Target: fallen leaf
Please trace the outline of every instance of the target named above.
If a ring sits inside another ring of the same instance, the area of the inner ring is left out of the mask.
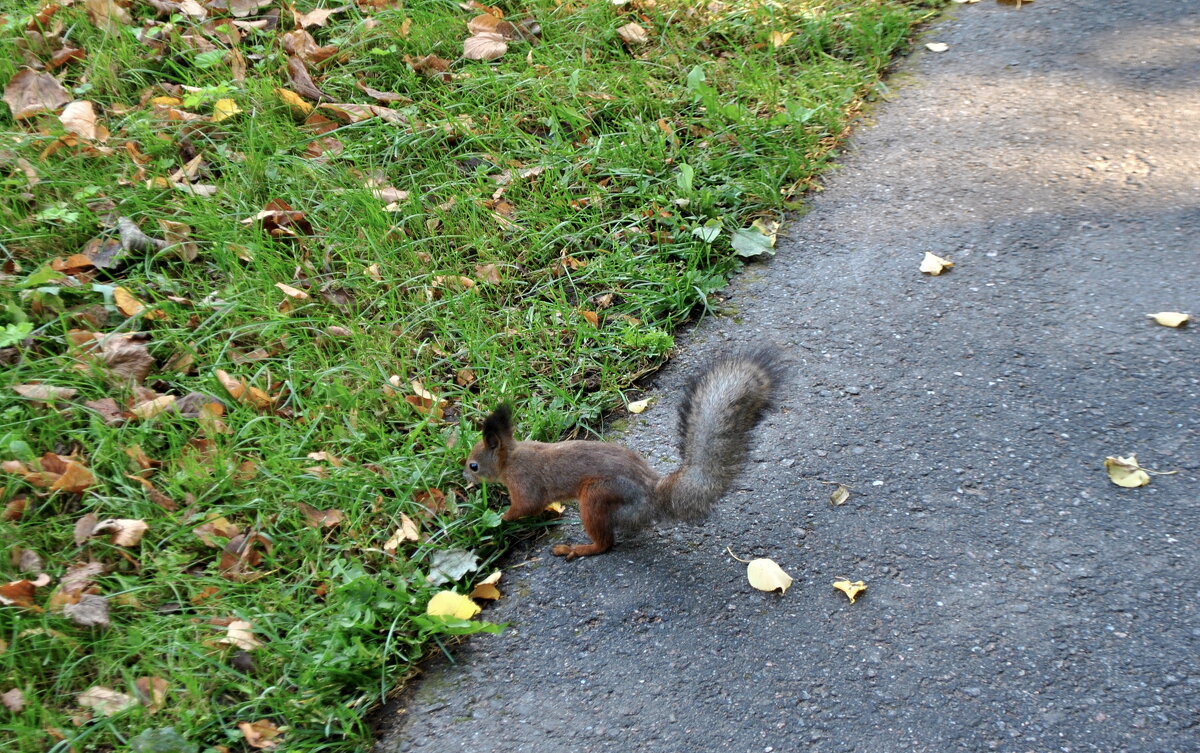
[[[314,528],[331,528],[337,526],[345,520],[345,512],[335,509],[319,510],[303,502],[297,502],[297,505],[303,514],[308,524]]]
[[[922,273],[934,276],[938,276],[944,271],[954,266],[952,261],[937,256],[927,251],[919,268]]]
[[[106,597],[96,594],[84,593],[78,597],[78,602],[65,604],[62,609],[63,613],[76,624],[85,627],[110,627],[110,622],[108,601]]]
[[[139,402],[132,406],[128,411],[134,416],[142,420],[148,420],[165,412],[171,411],[175,407],[176,399],[176,395],[162,395],[152,399]]]
[[[649,38],[647,32],[641,25],[631,22],[617,29],[617,33],[625,43],[632,45],[643,45],[649,43]]]
[[[492,61],[504,55],[508,48],[504,38],[500,33],[489,32],[475,34],[463,41],[463,57],[470,60]]]
[[[848,488],[839,483],[830,495],[830,503],[836,506],[839,506],[845,503],[848,499],[850,495]]]
[[[390,555],[394,555],[401,544],[405,541],[419,542],[420,538],[419,527],[418,523],[402,513],[401,516],[401,524],[394,533],[383,546],[384,552]]]
[[[217,99],[214,105],[211,119],[213,123],[220,122],[242,112],[234,99],[229,98]]]
[[[276,91],[282,101],[286,104],[297,110],[303,115],[307,115],[313,110],[313,106],[307,102],[297,93],[287,89],[277,88]]]
[[[335,8],[318,8],[303,14],[293,10],[293,15],[295,22],[303,28],[309,28],[315,26],[321,27],[327,22],[329,17],[336,13],[341,12],[347,6],[340,6]]]
[[[130,547],[138,545],[149,526],[141,519],[105,519],[96,524],[91,534],[93,537],[102,533],[111,533],[111,543],[117,546]]]
[[[462,549],[436,550],[430,557],[430,568],[425,580],[432,585],[439,585],[446,582],[454,582],[460,580],[468,573],[477,569],[479,557],[472,551]]]
[[[98,516],[94,513],[87,513],[75,523],[73,536],[75,544],[79,546],[89,540],[99,520]]]
[[[1175,312],[1158,312],[1160,313],[1146,315],[1156,321],[1155,322],[1163,326],[1177,328],[1185,326],[1191,318],[1188,314]]]
[[[925,47],[932,52],[939,53],[947,51],[949,47],[948,43],[938,42],[925,43]]]
[[[1127,488],[1134,488],[1149,484],[1151,479],[1146,470],[1140,467],[1134,454],[1127,457],[1105,457],[1104,465],[1111,481],[1116,485]]]
[[[30,400],[44,403],[70,399],[77,393],[77,389],[41,384],[21,384],[12,386],[12,389],[22,396]]]
[[[749,258],[764,255],[774,255],[775,238],[771,235],[764,234],[758,226],[753,225],[749,228],[734,230],[731,237],[731,245],[740,256]]]
[[[275,283],[275,287],[276,287],[289,297],[298,300],[308,300],[311,296],[306,292],[298,289],[284,283]]]
[[[849,599],[851,604],[855,603],[856,597],[867,589],[867,585],[861,580],[853,583],[848,580],[841,580],[833,583],[832,586],[846,594]]]
[[[22,476],[25,481],[35,486],[53,491],[66,491],[72,493],[80,493],[92,485],[95,480],[93,476],[83,463],[71,456],[62,456],[52,453],[45,453],[35,464],[35,470],[31,470],[19,461],[5,461],[0,464],[0,470]]]
[[[777,563],[767,558],[758,558],[747,563],[747,576],[750,583],[754,588],[764,591],[773,591],[778,589],[781,593],[785,593],[788,587],[792,586],[793,580]]]
[[[285,202],[279,199],[271,199],[264,209],[252,217],[241,220],[242,224],[260,223],[265,231],[273,237],[294,237],[300,235],[313,235],[313,229],[304,212],[294,209]]]
[[[127,317],[132,317],[141,313],[146,310],[146,306],[124,287],[118,286],[113,289],[113,299],[119,311]]]
[[[339,48],[333,45],[325,46],[320,46],[308,31],[301,29],[296,29],[281,36],[280,40],[286,53],[297,57],[306,62],[319,63],[338,53]]]
[[[95,140],[102,131],[98,131],[97,124],[97,119],[92,102],[85,100],[80,100],[69,103],[58,118],[67,131],[87,140]]]
[[[263,644],[253,635],[253,625],[250,621],[232,620],[226,628],[226,635],[217,641],[219,643],[232,645],[246,651],[251,651]]]
[[[545,506],[543,512],[551,515],[555,517],[561,517],[565,512],[565,505],[561,502],[553,502]]]
[[[28,118],[43,112],[56,110],[71,101],[70,93],[49,73],[42,73],[26,68],[18,72],[5,87],[3,98],[10,108],[13,119],[18,120]]]
[[[501,594],[496,585],[502,577],[502,571],[497,570],[483,580],[476,584],[469,596],[474,599],[496,600],[500,598]]]
[[[13,688],[0,695],[0,702],[10,711],[14,713],[20,712],[24,707],[25,701],[23,693],[19,688]]]
[[[635,401],[628,403],[626,407],[628,412],[634,414],[639,414],[645,411],[651,401],[648,397],[647,399]]]
[[[37,587],[33,581],[24,579],[9,582],[4,585],[0,585],[0,605],[13,606],[37,611],[41,611],[33,601]]]
[[[233,377],[226,372],[218,369],[214,373],[227,392],[236,400],[260,410],[266,410],[272,407],[273,400],[267,393],[260,389],[252,386],[248,386],[239,380]]]
[[[113,715],[137,705],[137,700],[131,696],[103,686],[94,686],[77,696],[78,704],[86,708],[90,708],[105,716]]]
[[[182,260],[188,262],[195,260],[199,254],[199,248],[190,238],[193,229],[185,223],[161,219],[157,220],[167,246]]]
[[[160,677],[145,676],[138,678],[135,682],[135,690],[141,703],[151,715],[157,713],[164,705],[169,684],[166,680]]]
[[[772,31],[769,36],[771,44],[774,48],[778,48],[784,45],[794,34],[794,32],[786,32]]]
[[[450,61],[431,54],[419,57],[405,55],[403,60],[415,73],[430,78],[439,78],[445,81],[451,80],[451,74],[449,73]]]
[[[207,547],[220,549],[223,545],[214,540],[214,536],[231,539],[240,534],[240,528],[222,516],[214,516],[192,530]]]
[[[454,617],[460,619],[470,619],[481,612],[481,607],[468,596],[448,590],[443,590],[434,595],[427,604],[426,614],[433,616],[439,616]]]
[[[268,553],[272,550],[273,542],[266,534],[252,530],[235,536],[229,540],[223,549],[218,566],[221,577],[237,582],[248,582],[258,579],[263,574],[252,569],[261,563],[262,555],[255,546],[261,543]]]
[[[378,101],[388,104],[396,102],[400,102],[407,103],[413,101],[409,97],[397,93],[381,91],[366,85],[364,81],[360,79],[356,83],[357,88]]]
[[[237,726],[242,732],[245,737],[246,743],[252,747],[260,749],[268,749],[276,746],[280,743],[277,739],[281,734],[281,730],[268,720],[264,719],[254,722],[239,722]]]
[[[295,91],[305,98],[315,101],[320,101],[328,97],[317,87],[310,74],[304,61],[297,56],[289,56],[287,64],[289,79]]]

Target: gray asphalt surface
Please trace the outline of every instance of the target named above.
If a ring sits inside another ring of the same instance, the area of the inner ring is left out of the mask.
[[[791,223],[776,259],[749,269],[728,291],[737,316],[709,318],[686,337],[679,355],[651,386],[659,401],[636,421],[627,441],[665,470],[673,465],[678,392],[691,369],[730,342],[766,339],[782,345],[794,378],[757,436],[750,466],[708,525],[650,530],[605,555],[569,563],[548,555],[553,541],[540,542],[504,579],[505,598],[484,616],[512,624],[503,635],[474,637],[382,716],[389,731],[376,750],[449,752],[688,751],[1179,751],[1200,751],[1200,330],[1159,328],[1145,313],[1200,310],[1200,4],[1184,0],[1041,0],[1018,11],[986,3],[956,7],[924,37],[951,45],[946,53],[921,52],[903,65],[890,102],[875,110],[806,216]],[[785,596],[755,591],[725,547],[744,557],[771,556],[797,579]],[[1139,489],[1118,489],[1103,474],[1103,457],[1132,452],[1148,467],[1179,472]],[[853,606],[829,585],[840,576],[868,581],[869,591]],[[917,272],[924,251],[951,258],[955,269],[935,279]],[[845,483],[853,496],[839,508],[816,479]],[[572,522],[557,537],[584,540]]]

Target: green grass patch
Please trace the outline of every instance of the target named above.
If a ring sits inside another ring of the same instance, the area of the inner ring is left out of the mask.
[[[661,361],[679,324],[697,315],[740,263],[733,233],[778,218],[826,164],[850,118],[936,0],[566,3],[543,0],[501,7],[507,18],[537,20],[537,43],[516,38],[494,63],[461,59],[470,12],[447,0],[416,0],[369,12],[349,6],[309,32],[337,53],[306,68],[330,103],[385,106],[387,117],[339,118],[317,127],[276,91],[293,88],[281,36],[296,28],[289,10],[273,3],[235,20],[217,9],[197,19],[203,1],[161,11],[137,1],[105,30],[77,3],[35,23],[33,1],[0,16],[0,83],[67,45],[87,54],[52,70],[71,98],[90,101],[108,139],[73,139],[54,111],[19,120],[0,113],[0,462],[0,531],[12,555],[0,557],[0,581],[15,581],[0,608],[0,692],[20,690],[20,710],[0,709],[4,750],[247,750],[257,732],[238,725],[263,720],[282,729],[282,750],[361,751],[368,743],[367,715],[436,643],[485,625],[423,618],[430,596],[486,575],[517,527],[504,525],[483,490],[464,488],[460,468],[479,418],[500,400],[514,402],[522,432],[544,440],[591,431],[637,376]],[[152,238],[163,238],[162,221],[184,224],[189,246],[134,248],[116,265],[97,270],[68,257],[114,247],[117,217],[129,218]],[[90,333],[125,337],[153,363],[140,384],[103,369]],[[77,544],[77,521],[87,515],[146,522],[140,543],[122,544],[104,531]],[[444,586],[427,582],[439,554],[455,549],[477,554],[479,569]],[[36,474],[48,452],[76,459],[91,476],[81,491]],[[85,595],[107,600],[109,627],[86,627],[72,613]],[[191,395],[184,408],[141,419],[129,411],[157,397]],[[282,232],[253,218],[273,201],[303,214]],[[451,61],[447,77],[424,75],[405,62],[429,54]],[[420,524],[420,539],[384,549],[404,516]],[[13,385],[47,385],[76,391],[49,404]],[[97,686],[122,695],[107,706],[84,707],[79,695]],[[233,399],[217,371],[260,391],[258,401]],[[104,568],[73,591],[61,579],[89,561]],[[299,503],[340,515],[334,526],[313,525]],[[216,123],[210,118],[219,100],[232,100],[241,112]],[[617,30],[634,21],[649,41],[628,45]],[[440,411],[423,410],[412,381],[436,395]],[[232,638],[230,624],[249,623],[257,647]],[[84,406],[108,398],[123,421]],[[360,84],[399,96],[385,105],[360,90]],[[173,185],[191,181],[216,193],[198,196]],[[125,292],[147,307],[131,315]],[[195,530],[216,517],[216,532]],[[290,298],[277,282],[307,296]],[[51,581],[31,589],[39,571]]]

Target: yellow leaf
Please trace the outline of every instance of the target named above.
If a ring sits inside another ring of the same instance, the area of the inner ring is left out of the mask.
[[[242,112],[234,99],[228,98],[216,100],[214,105],[212,117],[212,123],[220,122],[237,114]]]
[[[920,272],[934,276],[940,275],[944,271],[954,266],[952,261],[937,256],[927,251],[920,266]]]
[[[1178,328],[1187,324],[1190,319],[1189,314],[1174,312],[1158,312],[1160,313],[1146,315],[1152,318],[1159,324],[1163,326]]]
[[[565,511],[565,506],[560,502],[552,502],[544,508],[544,512],[549,512],[559,516],[563,515]]]
[[[1139,466],[1135,454],[1127,457],[1106,457],[1104,465],[1112,482],[1120,487],[1133,488],[1150,484],[1150,475]]]
[[[170,410],[175,403],[176,397],[173,395],[162,395],[156,398],[140,402],[130,408],[130,413],[142,420],[147,420],[164,412]]]
[[[427,604],[426,614],[433,616],[447,616],[462,619],[470,619],[481,611],[481,607],[465,595],[448,590],[444,590],[433,596]]]
[[[867,585],[861,580],[853,583],[847,580],[833,582],[832,586],[836,589],[841,591],[847,595],[852,605],[855,601],[857,596],[867,589]]]
[[[134,316],[140,313],[145,309],[145,305],[141,302],[126,289],[119,286],[114,288],[113,292],[114,302],[121,313],[128,317]]]
[[[773,47],[778,48],[784,45],[794,34],[794,32],[786,32],[772,31],[770,34],[770,41]]]
[[[307,115],[313,110],[313,106],[307,102],[297,93],[287,89],[277,88],[276,91],[282,101],[294,109],[299,111],[303,115]]]
[[[502,575],[502,571],[497,570],[476,585],[470,595],[474,599],[498,600],[502,595],[495,584],[499,581]]]
[[[778,589],[783,593],[792,585],[793,579],[776,563],[772,560],[767,558],[758,558],[750,561],[747,565],[747,576],[750,583],[754,588],[764,591],[774,591]]]
[[[635,414],[639,414],[645,411],[650,402],[649,398],[632,402],[627,405],[628,412]]]

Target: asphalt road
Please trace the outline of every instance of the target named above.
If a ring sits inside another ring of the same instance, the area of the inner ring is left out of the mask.
[[[1160,328],[1144,315],[1162,310],[1200,312],[1200,4],[1186,0],[1040,0],[1017,11],[985,2],[953,9],[924,39],[949,43],[948,52],[915,54],[892,81],[892,100],[874,110],[805,216],[790,223],[776,259],[753,267],[729,289],[731,316],[710,318],[685,337],[679,356],[651,385],[659,402],[637,419],[626,440],[665,470],[674,462],[674,407],[690,369],[731,342],[773,340],[785,351],[793,379],[759,433],[749,468],[707,526],[655,528],[603,555],[569,563],[548,555],[553,541],[542,541],[505,575],[505,598],[484,616],[512,624],[503,635],[474,637],[381,716],[388,731],[376,750],[437,752],[946,751],[1200,751],[1200,330]],[[771,556],[797,579],[786,595],[756,592],[725,547],[744,557]],[[1133,453],[1150,468],[1180,471],[1136,490],[1113,486],[1101,468],[1104,456]],[[954,260],[954,270],[935,278],[917,272],[926,250]],[[868,582],[868,592],[852,605],[829,585],[840,576]],[[853,495],[836,508],[817,479],[845,483]],[[558,536],[578,541],[583,533],[572,522]]]

